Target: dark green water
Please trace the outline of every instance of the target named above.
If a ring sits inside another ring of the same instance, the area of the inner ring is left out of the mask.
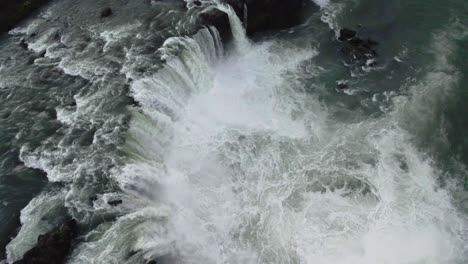
[[[468,259],[468,141],[465,136],[468,126],[468,111],[464,104],[468,99],[468,4],[465,0],[447,1],[347,0],[321,1],[321,12],[306,12],[305,23],[289,30],[259,34],[248,41],[233,16],[234,40],[223,47],[214,29],[200,29],[194,18],[202,9],[189,9],[183,1],[113,1],[114,16],[104,19],[98,16],[108,1],[53,1],[37,16],[0,39],[0,223],[0,248],[5,248],[9,262],[14,261],[35,244],[37,237],[71,216],[79,221],[81,232],[68,263],[144,263],[152,258],[164,263],[466,263]],[[363,68],[345,65],[335,33],[342,27],[357,29],[360,35],[379,41],[377,67]],[[343,92],[335,89],[338,80],[346,80],[350,87]],[[20,46],[21,39],[25,39],[29,49]],[[112,207],[109,202],[122,200],[121,204]]]

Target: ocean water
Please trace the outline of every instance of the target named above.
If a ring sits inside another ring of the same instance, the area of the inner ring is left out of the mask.
[[[303,24],[285,30],[246,36],[242,24],[229,7],[215,1],[202,1],[206,7],[215,5],[229,14],[234,39],[223,44],[216,29],[199,27],[195,18],[203,9],[183,1],[114,1],[111,5],[114,15],[104,19],[99,17],[101,8],[109,6],[107,1],[85,0],[81,1],[57,0],[0,39],[0,245],[5,263],[17,260],[36,243],[37,237],[72,217],[79,222],[81,232],[66,263],[145,263],[151,259],[161,263],[231,263],[462,264],[468,262],[468,142],[465,138],[467,110],[468,30],[466,1],[397,1],[346,0],[314,1],[321,9],[305,12]],[[345,63],[336,39],[337,31],[344,27],[358,29],[360,35],[377,40],[378,64],[374,67],[356,67]],[[343,91],[336,89],[338,81],[348,82],[349,88]],[[112,207],[109,202],[122,200],[121,204]],[[20,45],[22,38],[28,45],[27,50]]]

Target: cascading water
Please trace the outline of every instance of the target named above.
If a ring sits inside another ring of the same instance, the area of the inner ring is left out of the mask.
[[[457,213],[446,191],[436,187],[437,172],[430,159],[413,147],[410,134],[399,126],[401,116],[409,114],[404,104],[425,104],[414,98],[382,117],[369,119],[353,124],[335,122],[315,95],[306,93],[298,81],[301,65],[314,59],[316,51],[312,49],[289,49],[274,41],[251,44],[245,40],[239,19],[230,12],[236,47],[222,58],[221,45],[215,29],[204,29],[192,38],[171,38],[160,48],[167,65],[153,76],[135,81],[130,89],[136,100],[141,103],[141,112],[134,111],[126,148],[132,160],[118,177],[122,187],[141,209],[119,220],[119,225],[128,222],[136,226],[134,250],[148,258],[162,257],[177,263],[447,263],[459,261],[465,254],[466,219]],[[111,229],[105,238],[78,251],[77,256],[93,256],[96,252],[90,248],[107,249],[98,263],[109,261],[125,242],[109,244],[109,239],[116,239],[112,232],[123,232],[121,226]],[[433,93],[432,88],[423,93]]]
[[[45,216],[66,210],[89,228],[76,245],[67,263],[142,263],[154,259],[159,263],[344,263],[348,264],[403,263],[465,263],[468,258],[468,220],[463,203],[466,192],[455,175],[465,173],[462,161],[452,160],[459,167],[450,171],[441,164],[441,160],[426,143],[428,138],[434,139],[433,145],[447,146],[444,128],[438,126],[445,105],[450,101],[464,77],[451,59],[458,51],[457,42],[468,37],[466,26],[455,20],[436,30],[427,42],[431,47],[430,63],[418,71],[400,55],[401,59],[387,63],[380,71],[357,76],[350,82],[358,88],[346,94],[329,88],[329,76],[333,75],[332,83],[343,75],[341,65],[331,64],[329,27],[337,29],[339,13],[348,2],[318,1],[323,12],[292,31],[281,32],[254,43],[247,38],[241,21],[230,7],[218,4],[219,8],[228,13],[233,35],[232,45],[224,46],[215,27],[203,28],[190,38],[173,32],[191,27],[181,22],[162,23],[172,11],[158,13],[161,33],[141,33],[147,25],[142,22],[116,27],[93,27],[88,31],[63,36],[57,45],[47,49],[45,61],[50,59],[67,74],[84,79],[85,88],[75,95],[76,107],[57,105],[57,119],[65,126],[63,134],[69,135],[53,145],[54,136],[40,148],[22,147],[20,156],[27,166],[46,170],[49,180],[68,183],[66,188],[54,187],[35,198],[22,212],[23,229],[7,248],[9,262],[19,259],[43,230],[51,229],[40,220]],[[123,114],[99,102],[108,98],[120,98],[126,88],[116,85],[126,78],[128,82],[128,90],[139,106],[129,106]],[[82,130],[94,131],[92,139],[70,139]],[[82,42],[88,38],[85,33],[97,39],[83,50]],[[107,204],[115,198],[124,202],[115,209]],[[34,47],[47,44],[48,38],[37,42]],[[105,55],[82,57],[82,53],[97,54]],[[160,48],[154,49],[153,41],[160,43]],[[180,21],[190,21],[181,14]],[[62,45],[74,47],[72,51]]]

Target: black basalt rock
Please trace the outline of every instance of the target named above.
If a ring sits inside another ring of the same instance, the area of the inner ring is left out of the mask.
[[[232,7],[236,14],[243,23],[246,30],[249,35],[259,32],[285,29],[299,24],[303,20],[301,19],[304,6],[308,3],[313,3],[305,0],[223,0]],[[222,36],[229,38],[232,34],[230,27],[229,18],[227,14],[217,9],[210,9],[210,10],[203,12],[200,16],[203,25],[207,26],[208,25],[215,26]]]
[[[39,236],[36,246],[28,251],[23,255],[23,259],[14,262],[13,264],[60,264],[65,263],[65,260],[71,250],[72,241],[75,237],[77,233],[77,222],[74,220],[70,220],[59,227],[45,234]]]
[[[216,27],[216,28],[220,34],[221,38],[225,41],[230,40],[232,37],[232,31],[231,29],[228,15],[224,12],[216,8],[213,7],[206,10],[199,15],[199,19],[201,20],[201,24],[205,26],[212,26]]]
[[[355,37],[357,33],[356,31],[345,28],[340,30],[338,39],[341,41],[346,41],[351,39]]]
[[[244,23],[248,34],[252,34],[257,32],[282,29],[288,28],[296,25],[301,22],[301,15],[305,1],[303,0],[226,0],[233,8],[239,17]]]

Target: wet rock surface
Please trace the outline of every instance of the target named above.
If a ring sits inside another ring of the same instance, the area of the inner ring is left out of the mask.
[[[232,31],[231,29],[228,15],[224,12],[214,7],[212,7],[208,9],[201,13],[199,17],[201,21],[201,24],[205,26],[212,26],[216,27],[216,28],[220,34],[221,38],[225,41],[230,40],[232,37]]]
[[[77,222],[74,220],[70,220],[59,227],[45,234],[38,237],[37,245],[28,251],[23,255],[23,259],[14,262],[13,264],[58,264],[65,263],[65,260],[71,250],[72,241],[75,237],[77,233]]]
[[[227,3],[231,5],[239,17],[244,23],[248,34],[264,31],[282,29],[294,26],[301,22],[301,14],[306,1],[302,0],[287,0],[289,1],[281,0],[226,0]]]
[[[243,23],[248,35],[260,32],[272,30],[277,30],[284,29],[298,25],[302,22],[302,14],[304,6],[312,4],[303,0],[290,0],[286,1],[280,0],[226,0],[225,2],[231,6],[239,18]],[[200,16],[201,24],[205,26],[215,26],[220,33],[223,40],[228,40],[232,38],[232,31],[230,27],[229,18],[225,12],[213,7],[201,13]],[[201,6],[201,2],[195,1],[194,6]]]

